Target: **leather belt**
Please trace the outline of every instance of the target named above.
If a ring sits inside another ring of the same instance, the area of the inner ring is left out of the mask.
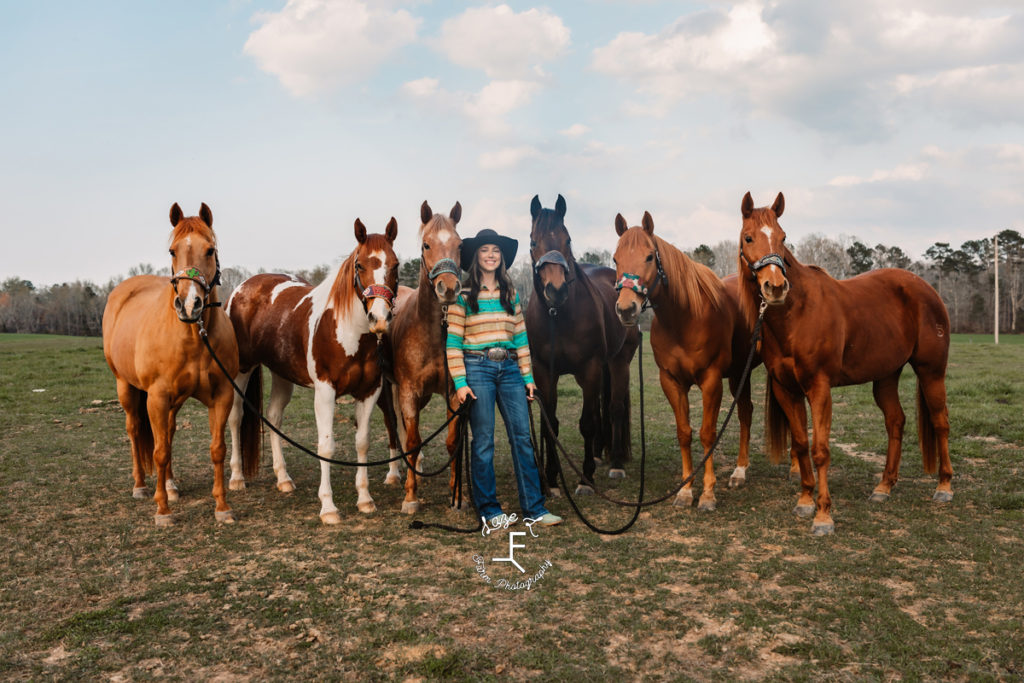
[[[468,349],[464,349],[464,353],[470,355],[481,356],[493,361],[503,361],[508,359],[517,360],[517,352],[503,347],[491,347],[482,350]]]

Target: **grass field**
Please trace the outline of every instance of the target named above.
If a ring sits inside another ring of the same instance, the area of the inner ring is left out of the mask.
[[[0,523],[7,539],[0,553],[0,669],[4,679],[217,680],[523,680],[1021,680],[1024,676],[1024,346],[1017,337],[955,337],[948,378],[955,499],[945,506],[930,502],[936,479],[923,473],[916,438],[912,372],[905,373],[901,390],[908,418],[901,480],[887,504],[868,503],[887,448],[883,422],[867,386],[835,389],[831,484],[837,533],[812,538],[809,521],[792,516],[799,485],[763,456],[761,405],[763,369],[754,374],[755,413],[753,463],[744,488],[728,489],[739,427],[730,424],[716,463],[718,511],[708,514],[664,504],[645,510],[632,530],[620,536],[595,535],[573,516],[565,498],[548,502],[568,523],[519,538],[515,556],[527,572],[495,559],[510,556],[508,531],[482,535],[411,529],[400,509],[402,489],[382,485],[383,469],[370,472],[377,512],[366,516],[356,511],[352,471],[335,469],[332,486],[345,523],[328,529],[317,519],[319,467],[293,449],[285,450],[298,490],[285,496],[274,489],[267,448],[261,474],[245,491],[228,493],[240,522],[221,526],[214,521],[205,411],[193,400],[179,414],[174,463],[181,492],[174,528],[156,528],[153,501],[131,499],[130,457],[123,417],[98,339],[0,335]],[[674,426],[645,341],[647,498],[672,490],[680,472]],[[423,483],[421,520],[472,526],[472,515],[448,510],[446,476]],[[284,428],[304,443],[315,443],[310,391],[297,390]],[[561,379],[559,412],[567,445],[581,449],[573,428],[580,394],[569,378]],[[578,500],[586,515],[608,527],[624,524],[631,512],[592,497]],[[341,401],[335,419],[340,458],[353,456],[352,405]],[[511,467],[499,440],[499,494],[509,511],[516,509]],[[640,446],[626,480],[607,484],[618,498],[637,496]],[[386,456],[379,414],[375,416],[373,458]],[[529,591],[498,587],[538,575]],[[438,425],[441,414],[434,400],[423,422]],[[441,464],[443,447],[430,447],[428,464]],[[634,387],[634,434],[639,434],[639,395]]]

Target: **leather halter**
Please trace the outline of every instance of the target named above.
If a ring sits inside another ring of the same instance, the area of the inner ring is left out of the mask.
[[[396,296],[394,290],[384,284],[374,284],[364,287],[361,282],[358,269],[355,269],[354,282],[356,291],[359,292],[365,308],[369,308],[370,301],[375,298],[383,299],[385,303],[389,308],[393,308],[393,303]]]
[[[566,272],[567,276],[572,274],[569,264],[565,256],[559,250],[550,250],[541,256],[534,264],[534,272],[539,275],[540,269],[544,266],[550,264],[561,266]],[[566,283],[572,282],[575,278],[567,278]]]
[[[629,289],[642,296],[644,300],[641,309],[642,311],[655,306],[650,302],[649,293],[652,288],[660,282],[667,284],[668,279],[663,267],[660,257],[660,253],[655,246],[655,258],[657,270],[657,274],[654,283],[649,287],[644,285],[640,276],[636,274],[628,273],[624,273],[615,284],[615,289],[617,292],[624,288]]]
[[[455,275],[457,279],[460,277],[459,266],[453,259],[447,257],[438,260],[428,273],[428,279],[432,281],[441,274],[448,273]]]
[[[785,277],[787,273],[787,269],[783,258],[779,253],[771,252],[760,259],[751,265],[748,260],[748,265],[752,273],[756,273],[760,270],[770,265],[775,265],[779,267]]]

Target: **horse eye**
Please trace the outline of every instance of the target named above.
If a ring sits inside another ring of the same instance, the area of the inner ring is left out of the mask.
[[[654,257],[653,258],[653,254],[649,254],[646,258],[646,262],[652,262]]]
[[[535,240],[531,240],[530,243],[531,250],[532,248],[536,248],[537,244]]]
[[[170,249],[169,252],[170,255],[173,259],[176,255],[175,251],[174,249]]]
[[[745,242],[748,243],[748,244],[753,242],[753,238],[751,236],[747,235],[744,238]]]
[[[424,242],[422,245],[422,249],[425,250],[429,250],[430,248],[430,246],[426,243]]]
[[[206,256],[209,257],[213,256],[214,254],[214,250],[213,248],[209,248],[206,252]]]

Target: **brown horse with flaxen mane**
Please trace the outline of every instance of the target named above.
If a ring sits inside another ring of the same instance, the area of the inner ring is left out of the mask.
[[[234,516],[225,499],[224,472],[225,445],[224,428],[231,408],[233,391],[229,380],[217,366],[200,338],[199,323],[206,329],[209,343],[230,373],[237,372],[238,352],[232,325],[218,304],[217,288],[220,278],[216,236],[212,229],[212,212],[204,202],[197,217],[184,217],[176,202],[170,209],[170,221],[173,227],[169,248],[173,277],[142,275],[125,280],[110,292],[103,317],[104,356],[116,379],[118,398],[125,412],[133,459],[134,498],[146,497],[145,476],[157,470],[154,499],[157,505],[156,525],[172,525],[174,520],[167,502],[179,499],[173,476],[171,450],[178,410],[190,396],[197,399],[209,408],[210,453],[214,468],[215,517],[219,522],[234,522]],[[256,461],[251,459],[243,463],[247,471],[255,471]]]
[[[749,191],[741,202],[742,226],[739,245],[740,303],[750,322],[757,317],[761,300],[765,303],[762,354],[767,369],[766,422],[770,458],[775,462],[781,460],[787,433],[792,435],[791,458],[798,463],[803,488],[794,512],[803,517],[814,515],[812,534],[821,535],[834,532],[828,481],[830,458],[829,440],[832,417],[831,387],[872,382],[875,402],[883,412],[889,439],[885,470],[870,499],[877,502],[887,500],[898,478],[905,417],[898,394],[899,376],[908,362],[917,376],[918,430],[925,472],[934,473],[938,464],[938,485],[932,500],[945,503],[952,499],[952,469],[948,448],[949,425],[945,381],[950,339],[950,325],[947,311],[936,291],[921,278],[902,269],[880,269],[838,282],[819,267],[801,264],[784,243],[785,233],[777,221],[784,211],[784,197],[780,192],[771,208],[755,208]],[[810,404],[814,432],[809,454],[805,398]],[[817,469],[818,495],[814,500],[815,473],[810,463]]]
[[[744,484],[749,463],[749,447],[752,412],[749,381],[740,382],[750,350],[751,333],[739,309],[736,278],[732,277],[723,282],[707,267],[690,259],[686,254],[655,234],[652,216],[646,211],[641,226],[629,227],[621,214],[616,216],[615,227],[620,238],[614,255],[619,291],[616,310],[624,325],[635,325],[646,301],[655,310],[651,331],[651,344],[660,373],[661,386],[674,411],[684,480],[690,477],[692,470],[688,391],[695,383],[701,390],[703,409],[700,438],[706,455],[715,440],[723,392],[722,380],[728,379],[731,392],[736,398],[740,422],[740,442],[737,464],[728,484],[732,487]],[[712,511],[716,505],[713,457],[705,461],[703,489],[699,502],[699,510]],[[675,505],[690,506],[693,499],[692,484],[690,480],[679,490]]]

